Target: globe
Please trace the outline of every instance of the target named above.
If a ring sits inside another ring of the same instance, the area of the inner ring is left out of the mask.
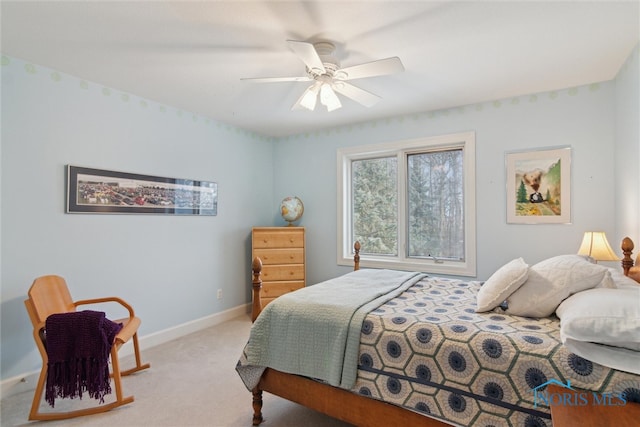
[[[302,202],[298,197],[293,196],[291,197],[287,197],[282,200],[280,208],[282,217],[288,222],[289,222],[289,226],[292,226],[294,222],[300,219],[303,214],[304,210],[304,206]]]

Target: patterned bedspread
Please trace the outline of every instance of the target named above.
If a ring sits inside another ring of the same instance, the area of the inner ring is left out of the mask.
[[[486,313],[475,313],[476,297],[482,282],[468,282],[437,277],[425,277],[402,293],[367,314],[363,321],[358,356],[357,380],[351,391],[400,406],[457,425],[480,427],[498,426],[534,427],[551,425],[550,409],[542,398],[549,382],[602,394],[625,395],[627,401],[640,402],[640,376],[607,368],[571,353],[560,341],[559,320],[555,317],[536,319],[507,315],[499,309]],[[249,390],[257,383],[265,367],[249,365],[244,351],[236,368]]]
[[[640,402],[640,377],[601,366],[571,353],[562,345],[559,335],[559,320],[555,318],[534,319],[508,315],[501,312],[475,313],[476,297],[481,282],[466,282],[450,279],[426,277],[399,296],[371,312],[364,320],[359,355],[359,369],[354,392],[380,399],[457,424],[468,426],[551,426],[550,411],[537,393],[542,392],[549,381],[568,384],[573,388],[589,390],[599,393],[626,393],[627,400]]]

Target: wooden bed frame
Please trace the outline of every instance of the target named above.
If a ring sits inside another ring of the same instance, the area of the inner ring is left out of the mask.
[[[380,426],[382,419],[385,426],[392,427],[420,426],[425,427],[442,427],[451,425],[442,421],[382,401],[367,397],[304,377],[267,368],[264,372],[258,384],[253,390],[253,425],[257,426],[263,421],[262,410],[263,402],[262,395],[264,391],[297,403],[335,418],[359,426]],[[620,245],[624,256],[621,262],[624,274],[640,283],[640,253],[634,263],[631,255],[635,245],[629,237],[625,237]],[[260,301],[262,261],[256,257],[252,263],[253,278],[252,283],[253,292],[252,321],[256,320],[262,309]],[[359,269],[360,255],[360,243],[355,242],[354,271]]]

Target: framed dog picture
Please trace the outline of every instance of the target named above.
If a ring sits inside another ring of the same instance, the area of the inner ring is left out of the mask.
[[[567,224],[571,222],[570,202],[571,198],[570,174],[571,160],[571,148],[567,146],[540,149],[536,150],[511,152],[506,152],[507,216],[507,223],[522,224]]]

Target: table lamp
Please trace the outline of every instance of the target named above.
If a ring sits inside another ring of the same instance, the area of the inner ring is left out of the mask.
[[[585,232],[581,245],[578,251],[578,254],[588,256],[597,261],[618,261],[620,259],[612,249],[608,242],[604,232]]]

